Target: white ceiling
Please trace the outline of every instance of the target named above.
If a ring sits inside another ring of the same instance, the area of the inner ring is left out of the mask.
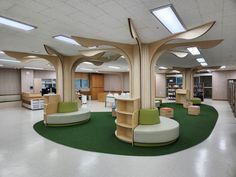
[[[205,35],[197,40],[216,39],[224,38],[224,42],[215,48],[206,50],[201,50],[202,55],[210,66],[223,65],[230,66],[235,65],[236,53],[235,47],[236,45],[236,37],[235,33],[236,29],[236,0],[0,0],[0,15],[12,18],[38,27],[37,29],[27,32],[22,31],[0,25],[0,50],[12,50],[26,52],[39,51],[39,53],[45,54],[43,43],[55,48],[64,54],[71,55],[79,54],[79,50],[84,50],[85,48],[63,43],[52,38],[52,36],[62,34],[70,36],[73,35],[77,36],[129,43],[136,43],[130,36],[128,26],[127,19],[131,17],[143,42],[152,42],[170,35],[170,34],[149,11],[151,9],[171,3],[175,8],[183,22],[188,29],[216,19],[216,25]],[[174,66],[184,66],[188,67],[198,65],[194,57],[188,55],[187,59],[180,59],[165,53],[157,63],[163,65],[171,67]]]

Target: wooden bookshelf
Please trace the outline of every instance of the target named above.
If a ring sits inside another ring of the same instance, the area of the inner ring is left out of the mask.
[[[186,102],[188,93],[188,90],[182,89],[177,89],[176,92],[176,103],[178,103],[182,104]]]
[[[117,116],[115,121],[116,125],[116,129],[115,134],[117,138],[121,140],[129,143],[133,143],[133,132],[134,128],[138,125],[138,116],[140,105],[139,100],[140,102],[139,98],[131,98],[127,99],[121,98],[117,98],[116,101],[117,110],[116,111],[116,116]]]

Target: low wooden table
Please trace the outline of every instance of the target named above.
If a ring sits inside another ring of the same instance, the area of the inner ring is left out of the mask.
[[[168,117],[169,118],[173,118],[174,116],[174,109],[172,108],[166,107],[162,107],[164,108],[160,108],[160,116]]]
[[[194,105],[188,107],[188,114],[191,115],[199,115],[200,113],[200,106],[192,106]]]

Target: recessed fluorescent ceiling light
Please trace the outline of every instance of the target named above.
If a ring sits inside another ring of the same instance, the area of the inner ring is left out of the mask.
[[[83,62],[83,64],[87,64],[92,65],[94,64],[90,62]]]
[[[37,56],[36,56],[30,55],[32,56],[27,56],[27,58],[37,58]]]
[[[43,70],[45,68],[32,67],[23,67],[26,69],[30,69]]]
[[[108,66],[109,68],[116,69],[120,69],[120,67],[116,66]]]
[[[168,5],[166,6],[162,6],[162,7],[151,10],[152,14],[168,29],[172,34],[177,33],[186,31],[186,30],[177,14],[177,13],[173,6],[172,5]]]
[[[52,37],[54,38],[61,41],[71,44],[75,45],[79,45],[80,47],[80,44],[79,44],[74,40],[73,39],[62,35],[60,35]]]
[[[203,58],[197,58],[196,60],[200,63],[205,63],[205,59]]]
[[[227,67],[224,65],[219,68],[224,69]]]
[[[35,50],[36,51],[31,51],[34,53],[39,53],[39,51]]]
[[[169,69],[167,67],[161,66],[160,65],[159,69]]]
[[[19,62],[21,61],[15,60],[4,59],[0,59],[0,61],[11,62],[21,63]]]
[[[200,53],[197,47],[190,47],[188,48],[187,48],[189,52],[193,55],[200,55]]]
[[[205,61],[204,63],[199,63],[203,66],[208,66],[208,65]]]
[[[171,72],[175,73],[179,73],[181,72],[177,70],[173,70]]]
[[[0,54],[6,54],[2,51],[0,51]]]
[[[92,47],[88,47],[88,49],[96,49],[98,47],[96,46],[90,46]]]
[[[0,24],[2,24],[13,27],[27,31],[29,31],[35,29],[36,27],[20,22],[17,21],[12,19],[0,16]]]
[[[93,71],[93,69],[89,68],[78,68],[81,70],[89,71]]]

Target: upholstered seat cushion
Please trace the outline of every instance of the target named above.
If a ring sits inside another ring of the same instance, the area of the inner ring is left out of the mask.
[[[159,113],[158,109],[140,109],[139,114],[139,124],[142,125],[148,125],[159,124],[160,122]]]
[[[74,112],[78,111],[78,103],[76,102],[59,102],[58,105],[58,111],[56,112],[61,113],[65,113]]]

